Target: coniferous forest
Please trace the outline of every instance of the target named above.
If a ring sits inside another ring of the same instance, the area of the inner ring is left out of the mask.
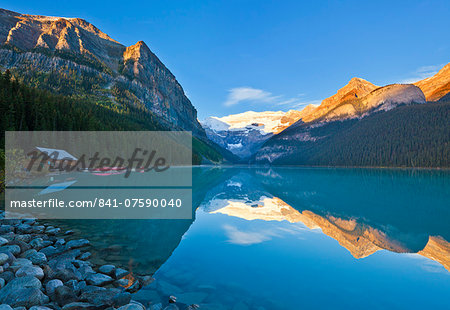
[[[159,130],[163,131],[170,129],[160,123],[154,115],[143,108],[125,104],[119,104],[113,105],[107,102],[100,102],[96,100],[87,98],[77,98],[56,94],[49,91],[30,87],[19,82],[11,76],[11,72],[7,70],[0,74],[0,112],[2,116],[0,127],[2,133],[1,138],[1,145],[4,146],[4,132],[8,130],[27,131],[126,131],[147,130],[154,131]],[[214,162],[222,161],[222,154],[217,150],[194,136],[193,141],[193,164],[200,164],[203,157]]]
[[[311,135],[324,137],[313,142],[308,141],[282,140],[286,144],[296,152],[273,163],[277,165],[347,166],[382,167],[450,167],[450,128],[449,124],[450,114],[450,101],[432,103],[404,105],[386,112],[375,113],[360,120],[353,119],[334,122],[308,130],[310,131]],[[285,133],[281,133],[277,139],[283,139],[284,134],[289,134],[289,129]],[[269,146],[275,142],[270,140],[264,145]]]

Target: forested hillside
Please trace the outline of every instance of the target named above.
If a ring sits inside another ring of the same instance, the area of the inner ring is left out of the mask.
[[[1,133],[1,145],[4,146],[4,132],[8,130],[37,131],[41,130],[62,131],[102,131],[109,130],[113,131],[156,130],[170,130],[160,123],[157,117],[147,110],[144,106],[138,107],[128,104],[115,104],[108,101],[100,101],[87,98],[80,99],[54,94],[48,91],[29,87],[16,81],[8,70],[0,74],[0,112],[2,116],[2,121],[0,125]],[[224,159],[218,148],[194,137],[193,142],[193,164],[200,164],[203,157],[212,162],[220,162]]]
[[[360,120],[353,119],[333,122],[315,126],[308,124],[303,125],[304,129],[298,127],[287,130],[267,141],[263,147],[266,151],[274,149],[279,145],[290,151],[288,155],[274,159],[272,165],[308,165],[331,166],[369,166],[392,167],[450,167],[450,101],[442,102],[400,106],[388,112],[381,112],[373,114]],[[297,139],[292,138],[294,129]]]

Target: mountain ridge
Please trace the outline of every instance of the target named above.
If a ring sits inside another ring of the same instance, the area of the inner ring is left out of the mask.
[[[24,82],[32,86],[49,89],[66,95],[91,96],[107,102],[111,105],[119,104],[141,107],[157,115],[166,126],[192,131],[194,135],[206,139],[205,133],[197,119],[197,111],[185,94],[183,89],[171,72],[148,47],[143,41],[139,41],[134,45],[127,47],[119,43],[84,19],[22,14],[0,8],[0,66],[4,69],[9,69]],[[63,85],[59,87],[45,81],[53,74],[60,84],[76,84],[80,78],[88,81],[92,86],[84,84],[78,88]]]

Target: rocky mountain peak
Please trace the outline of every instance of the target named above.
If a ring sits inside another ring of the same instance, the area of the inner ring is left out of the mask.
[[[183,89],[169,69],[165,66],[142,40],[127,48],[111,38],[96,27],[82,18],[72,18],[22,14],[6,10],[0,8],[0,67],[14,69],[24,69],[49,74],[56,68],[60,71],[70,70],[80,75],[88,75],[102,81],[95,87],[106,87],[106,97],[117,102],[123,101],[132,104],[142,104],[159,117],[166,125],[191,131],[198,136],[205,137],[204,131],[198,122],[196,116],[197,112],[185,95]],[[115,98],[111,90],[116,86],[124,91],[114,92],[121,98]],[[4,47],[13,45],[14,49]]]
[[[323,116],[332,110],[336,108],[344,102],[354,100],[362,97],[366,95],[377,88],[377,86],[361,78],[354,77],[343,87],[338,90],[336,94],[323,100],[320,106],[313,110],[309,114],[302,118],[304,122],[309,122],[317,119]]]
[[[450,63],[447,64],[433,76],[414,83],[414,85],[418,86],[424,93],[427,101],[436,101],[440,99],[446,95],[450,92]]]
[[[138,41],[137,43],[126,48],[126,49],[123,54],[124,61],[130,60],[137,61],[141,59],[144,60],[148,60],[151,54],[151,52],[147,45],[146,45],[144,41]]]

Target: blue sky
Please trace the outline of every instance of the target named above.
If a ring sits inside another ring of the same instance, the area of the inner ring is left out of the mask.
[[[281,110],[298,109],[309,103],[316,103],[333,94],[355,76],[361,77],[378,85],[415,80],[433,74],[437,69],[450,61],[450,1],[254,1],[217,1],[116,1],[100,2],[79,0],[75,1],[17,1],[5,0],[0,4],[4,8],[22,13],[84,18],[121,43],[131,45],[142,39],[175,75],[198,111],[199,120],[211,115],[220,116],[247,111]]]

